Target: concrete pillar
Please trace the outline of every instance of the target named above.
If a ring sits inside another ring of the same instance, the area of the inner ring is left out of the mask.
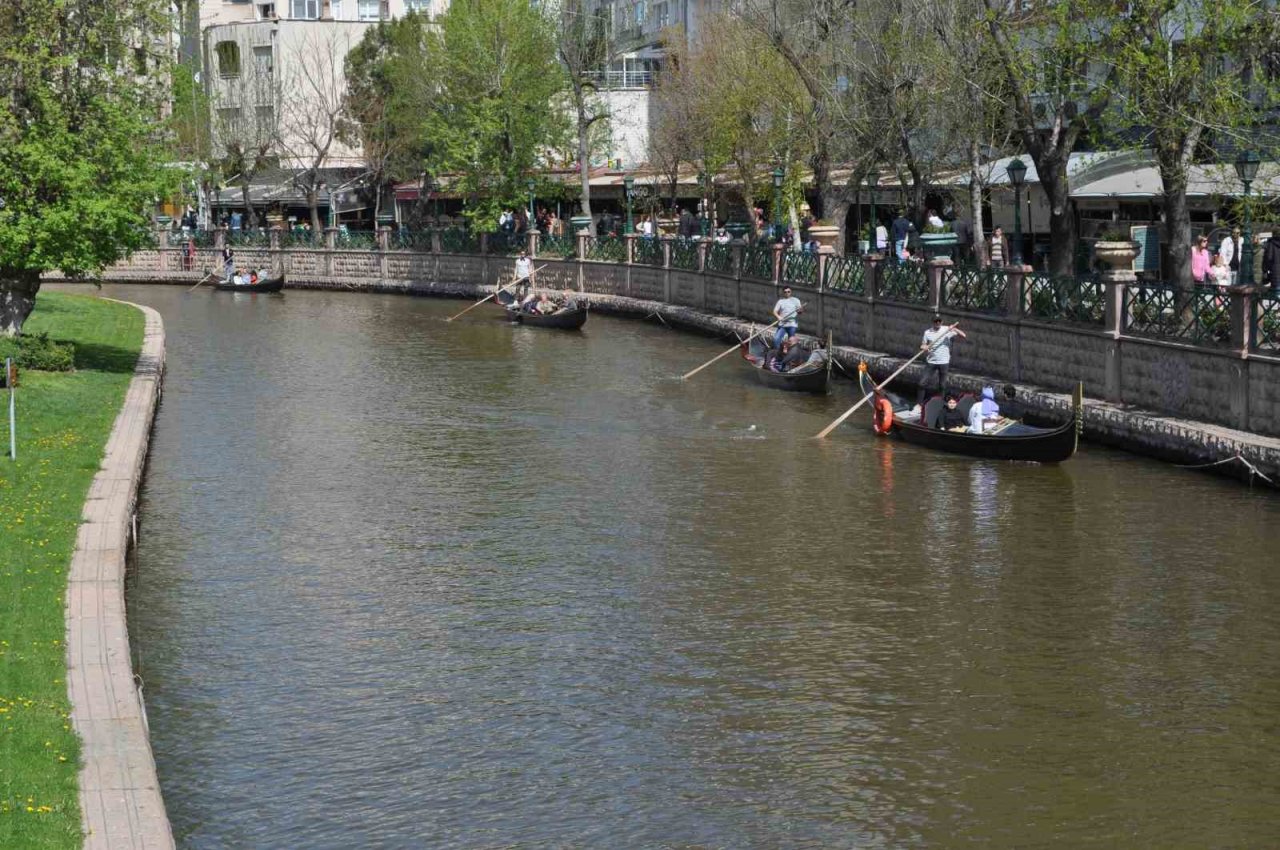
[[[671,262],[673,237],[665,234],[659,237],[662,251],[663,285],[663,299],[665,303],[672,304],[671,285]]]
[[[701,239],[696,243],[697,253],[697,270],[700,274],[705,272],[708,247],[711,243],[708,239]],[[705,294],[705,286],[704,288],[704,296]]]
[[[156,245],[162,250],[170,247],[170,231],[166,228],[157,228],[155,232],[156,234]]]
[[[629,266],[634,264],[635,252],[635,243],[638,235],[633,233],[623,235],[625,250],[624,260],[625,264]]]
[[[772,281],[776,289],[780,285],[782,276],[782,255],[786,246],[782,243],[775,243],[772,245],[773,253],[772,261],[773,259],[772,270],[773,268]]]
[[[1252,347],[1253,325],[1252,318],[1254,307],[1254,287],[1234,286],[1229,288],[1230,350],[1236,354],[1247,356]]]
[[[219,250],[227,245],[227,228],[223,225],[219,225],[214,231],[214,247]]]
[[[820,292],[825,290],[825,282],[828,262],[834,256],[835,250],[833,246],[821,245],[818,251],[818,259],[816,277],[816,288]]]
[[[336,227],[326,227],[324,231],[324,248],[323,261],[321,265],[321,271],[324,276],[331,277],[334,275],[334,259],[333,255],[336,245],[336,237],[339,231]]]
[[[489,252],[489,234],[482,232],[479,239],[480,247],[480,254],[485,257]]]
[[[884,256],[880,254],[866,254],[862,259],[864,266],[864,294],[871,300],[878,298],[880,290],[880,282],[879,273],[884,261]]]
[[[391,227],[384,225],[377,227],[376,236],[376,247],[379,254],[379,268],[380,282],[385,283],[388,277],[389,269],[388,265],[389,261],[388,252],[390,248],[390,243]]]
[[[929,290],[929,307],[936,312],[941,310],[946,301],[944,270],[954,264],[949,258],[937,258],[925,261],[925,271],[926,279]]]
[[[530,229],[527,233],[527,245],[526,249],[529,257],[533,258],[538,256],[538,252],[541,232],[536,229]]]
[[[1010,322],[1007,326],[1009,343],[1011,374],[1014,381],[1022,380],[1020,344],[1021,323],[1024,307],[1023,283],[1026,273],[1024,269],[1012,268],[1007,270],[1007,286],[1005,295],[1004,312]]]
[[[284,262],[284,256],[281,247],[281,237],[282,227],[278,224],[269,227],[268,236],[269,241],[268,246],[271,268],[273,272],[287,271]]]
[[[1133,271],[1126,269],[1109,269],[1101,274],[1101,280],[1106,286],[1106,295],[1103,332],[1109,339],[1106,351],[1106,364],[1104,396],[1108,401],[1118,402],[1122,400],[1123,389],[1122,378],[1122,367],[1123,345],[1121,338],[1124,328],[1124,308],[1127,285],[1136,281],[1136,276]]]
[[[576,259],[580,261],[587,259],[588,247],[589,232],[585,229],[581,229],[576,234]]]
[[[431,253],[438,255],[442,253],[442,242],[441,231],[438,226],[432,226],[428,228],[431,235],[430,244]]]

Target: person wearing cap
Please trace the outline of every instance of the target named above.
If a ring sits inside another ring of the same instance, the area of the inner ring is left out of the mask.
[[[797,315],[804,309],[802,303],[792,295],[792,288],[784,287],[782,297],[777,301],[773,310],[773,314],[778,321],[778,326],[774,340],[774,348],[780,350],[783,338],[792,337],[796,334],[798,327]]]
[[[941,315],[934,314],[931,328],[925,330],[922,339],[921,350],[926,351],[926,367],[920,383],[918,395],[918,403],[923,405],[926,389],[931,384],[931,377],[936,376],[938,392],[945,395],[950,361],[950,348],[953,337],[966,338],[966,334],[954,324],[947,326],[943,325]]]

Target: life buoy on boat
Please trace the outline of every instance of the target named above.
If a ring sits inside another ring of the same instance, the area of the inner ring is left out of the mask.
[[[874,401],[873,412],[873,430],[880,435],[886,435],[891,431],[893,420],[893,408],[891,403],[885,396],[881,396]]]

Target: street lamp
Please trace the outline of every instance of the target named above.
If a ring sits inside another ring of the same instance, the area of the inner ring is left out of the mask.
[[[633,216],[633,199],[634,177],[628,173],[623,179],[627,214],[625,233],[630,234],[634,233]]]
[[[1234,164],[1237,174],[1243,185],[1244,205],[1244,214],[1240,266],[1240,285],[1252,285],[1252,250],[1251,219],[1249,200],[1250,185],[1256,177],[1260,163],[1258,155],[1252,151],[1244,151],[1237,158]]]
[[[873,168],[867,173],[867,178],[870,189],[869,254],[878,252],[876,206],[876,197],[875,193],[880,180],[880,173]]]
[[[785,174],[784,169],[780,166],[773,170],[772,175],[774,190],[774,231],[773,233],[774,241],[781,241],[782,233],[782,221],[781,217],[782,195],[782,187]]]
[[[698,176],[698,180],[702,193],[702,207],[700,225],[701,235],[704,239],[709,235],[708,218],[710,211],[710,202],[708,198],[709,175],[705,172],[699,172]]]
[[[1012,250],[1013,257],[1011,261],[1013,265],[1021,268],[1023,263],[1022,258],[1022,239],[1020,205],[1020,195],[1028,168],[1020,159],[1016,158],[1008,164],[1006,169],[1008,177],[1014,188],[1015,194],[1014,212],[1015,216],[1015,238]]]
[[[534,194],[536,183],[532,177],[527,180],[527,186],[529,194],[529,206],[528,211],[529,229],[536,229],[534,206]]]

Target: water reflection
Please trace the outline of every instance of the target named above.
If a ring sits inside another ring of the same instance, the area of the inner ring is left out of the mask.
[[[760,388],[726,362],[686,384],[675,378],[717,351],[718,342],[595,315],[580,335],[513,327],[482,312],[445,324],[456,302],[294,291],[273,299],[144,287],[107,287],[108,294],[155,305],[167,320],[170,372],[143,499],[144,534],[129,612],[142,656],[155,749],[171,817],[186,847],[652,846],[715,847],[1266,845],[1280,828],[1278,587],[1276,502],[1231,485],[1092,447],[1059,469],[973,462],[875,438],[861,419],[821,444],[810,439],[853,395],[843,382],[833,399],[797,398]]]

